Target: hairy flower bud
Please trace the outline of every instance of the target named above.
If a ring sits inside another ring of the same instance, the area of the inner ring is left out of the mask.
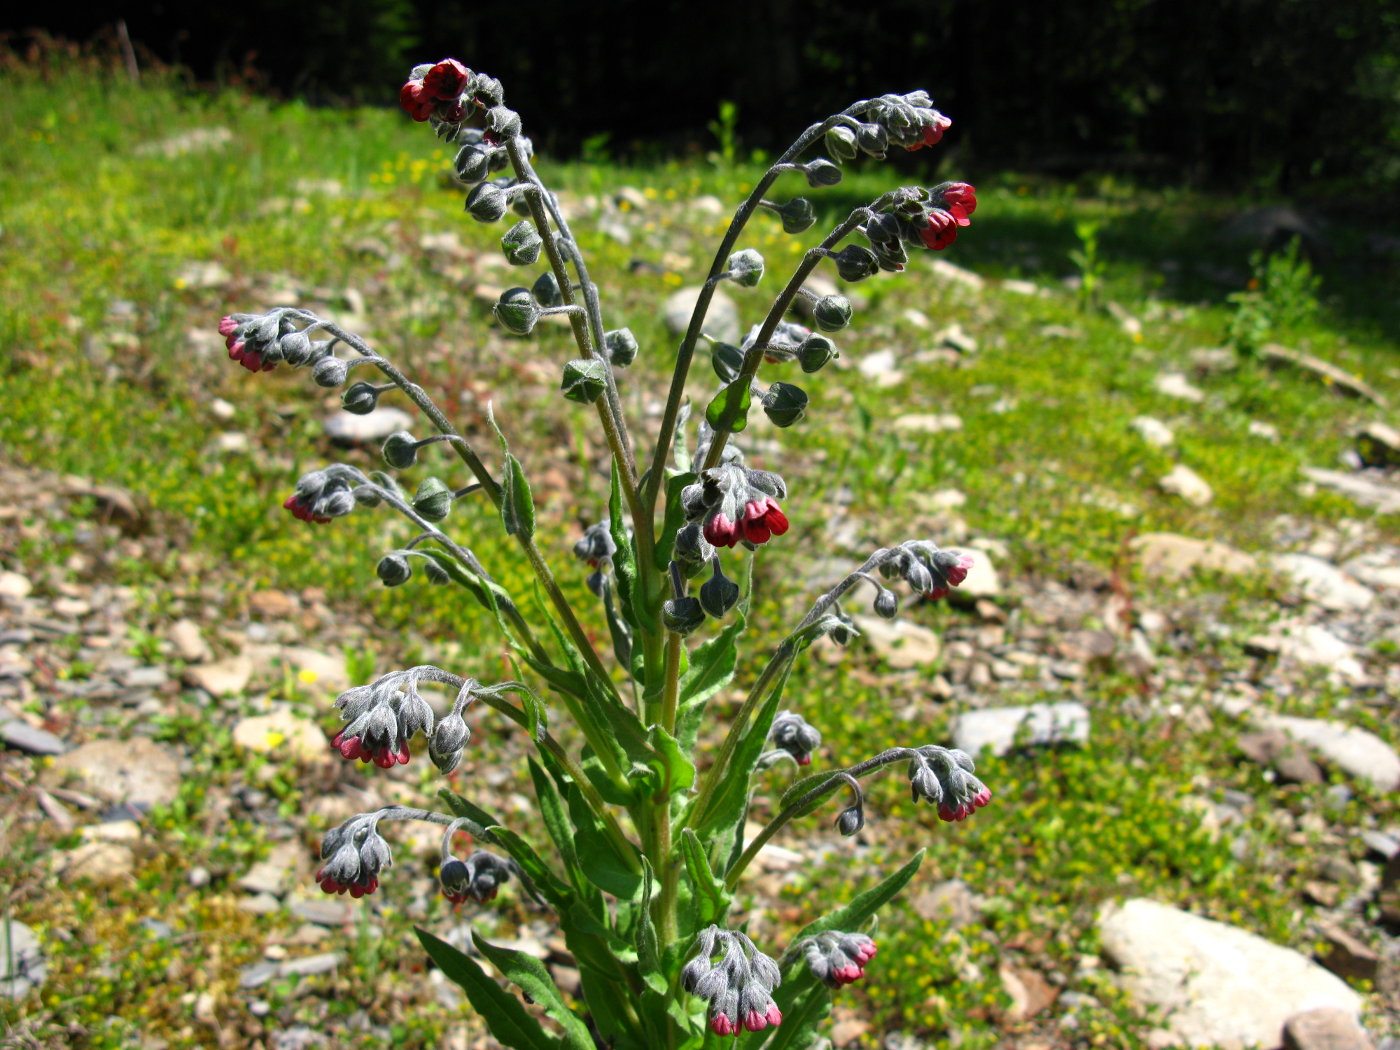
[[[359,381],[347,388],[342,395],[342,406],[348,412],[359,415],[366,415],[373,411],[377,405],[379,392],[373,384],[363,381]]]
[[[448,516],[453,498],[453,493],[443,482],[435,478],[427,478],[420,485],[412,501],[412,506],[416,513],[432,523],[443,520]]]
[[[852,282],[863,280],[875,274],[879,269],[879,262],[874,252],[864,246],[852,244],[841,249],[834,257],[838,275],[843,281]]]
[[[533,223],[527,219],[516,223],[502,236],[501,245],[506,259],[512,266],[532,265],[538,260],[543,242]]]
[[[277,343],[278,352],[281,358],[290,365],[295,366],[303,365],[309,361],[312,353],[312,345],[310,339],[301,332],[290,332],[281,336]]]
[[[466,210],[476,220],[485,223],[498,221],[505,213],[507,202],[506,194],[500,187],[488,182],[482,182],[473,187],[466,199]]]
[[[321,387],[332,388],[343,385],[347,378],[348,368],[347,363],[333,355],[328,355],[316,362],[312,369],[312,377],[314,382]]]
[[[490,140],[499,143],[504,143],[517,137],[521,129],[521,119],[516,112],[502,105],[497,105],[489,109],[485,116],[485,129]]]
[[[535,301],[544,307],[550,308],[564,305],[564,300],[557,280],[551,271],[545,271],[535,281],[532,285],[530,291]]]
[[[454,771],[459,763],[465,747],[470,738],[470,730],[461,714],[455,709],[440,720],[429,739],[429,757],[442,774],[447,775]]]
[[[705,566],[714,555],[716,549],[703,536],[702,526],[700,522],[694,522],[679,529],[676,535],[674,546],[674,557],[689,577]]]
[[[681,971],[681,986],[687,991],[709,1002],[709,1029],[719,1036],[735,1036],[742,1030],[757,1031],[782,1022],[782,1014],[770,994],[781,982],[781,971],[773,960],[759,951],[745,934],[721,929],[712,925],[697,935],[697,953]],[[722,953],[718,959],[712,958],[717,950]]]
[[[790,754],[799,765],[805,766],[810,764],[812,755],[816,748],[820,746],[822,738],[819,731],[794,712],[783,710],[775,716],[767,738],[777,747]]]
[[[816,222],[816,215],[812,203],[806,198],[799,197],[791,200],[779,208],[778,213],[781,219],[784,232],[790,234],[800,233],[810,228]]]
[[[823,335],[813,334],[800,345],[798,352],[798,360],[803,371],[809,374],[817,372],[838,355],[834,343]]]
[[[775,382],[763,396],[762,402],[764,412],[775,426],[786,429],[805,418],[809,397],[804,390],[796,385],[783,382]]]
[[[638,341],[628,327],[605,332],[603,342],[605,351],[613,367],[626,368],[635,360],[639,349]]]
[[[853,982],[864,976],[866,964],[878,953],[874,940],[863,934],[849,934],[836,931],[828,931],[800,941],[793,948],[801,948],[809,967],[816,978],[833,989]]]
[[[527,335],[532,331],[540,316],[541,310],[528,289],[518,287],[506,291],[492,309],[497,320],[509,331],[518,335]]]
[[[734,382],[740,374],[745,356],[744,351],[738,347],[728,343],[718,342],[711,347],[711,358],[712,366],[719,379],[726,384]]]
[[[892,619],[898,614],[898,598],[892,590],[882,588],[878,593],[874,602],[874,609],[878,616],[888,620]]]
[[[840,835],[847,837],[857,834],[864,827],[864,817],[863,810],[859,807],[851,807],[841,811],[835,823]]]
[[[391,587],[398,586],[406,582],[411,578],[412,570],[408,558],[398,553],[390,553],[381,558],[376,567],[377,575],[385,586]]]
[[[468,184],[481,183],[491,174],[492,151],[477,144],[469,144],[462,147],[454,161],[454,168],[459,179]]]
[[[666,629],[682,635],[687,635],[705,623],[705,612],[699,600],[693,597],[684,597],[666,601],[663,605],[663,619]]]
[[[840,294],[822,296],[813,306],[813,318],[819,328],[828,332],[842,329],[849,324],[852,316],[852,307],[848,299]]]
[[[382,447],[382,454],[386,464],[395,469],[405,469],[412,466],[416,461],[418,444],[411,434],[405,431],[396,431],[387,437]]]
[[[494,899],[497,895],[500,886],[508,882],[511,871],[510,863],[484,850],[477,850],[464,862],[455,858],[446,858],[440,868],[439,879],[445,896],[454,903],[463,903],[468,900],[484,903]]]
[[[699,588],[699,602],[706,613],[713,618],[720,619],[727,615],[738,602],[741,594],[738,584],[726,577],[723,573],[719,558],[715,556],[712,561],[712,577]]]
[[[604,363],[595,359],[577,359],[566,363],[563,369],[561,389],[565,398],[578,403],[590,404],[596,401],[606,391],[606,369]]]
[[[843,174],[840,168],[829,160],[822,158],[817,158],[807,163],[803,169],[809,185],[813,187],[824,187],[838,185],[842,180]]]
[[[884,128],[874,124],[861,124],[856,132],[856,140],[858,148],[867,154],[882,160],[889,145],[889,138]]]
[[[846,160],[853,159],[858,153],[856,135],[850,128],[843,126],[838,126],[830,129],[826,132],[825,139],[826,148],[837,160]]]
[[[764,261],[762,255],[754,249],[744,249],[731,255],[728,261],[728,277],[742,287],[752,287],[758,284],[764,274]]]

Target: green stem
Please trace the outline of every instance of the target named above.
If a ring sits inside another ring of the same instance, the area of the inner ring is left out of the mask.
[[[667,733],[674,735],[676,727],[680,670],[680,658],[683,648],[682,636],[675,632],[668,632],[666,646],[664,685],[660,723]]]

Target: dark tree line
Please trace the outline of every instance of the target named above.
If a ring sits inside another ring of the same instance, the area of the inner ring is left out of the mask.
[[[1165,179],[1295,189],[1318,180],[1357,180],[1379,188],[1400,180],[1400,0],[1087,0],[1065,5],[1000,0],[887,0],[865,4],[827,0],[593,1],[589,3],[446,4],[424,0],[244,1],[236,5],[154,4],[83,21],[76,13],[30,14],[54,33],[83,38],[124,17],[136,43],[210,81],[254,74],[265,88],[322,103],[392,101],[395,85],[413,62],[453,55],[502,79],[533,135],[554,151],[571,151],[603,134],[614,151],[713,143],[706,127],[722,98],[738,104],[740,138],[748,145],[778,146],[811,119],[871,93],[926,87],[956,122],[948,141],[965,153],[961,163],[1069,172],[1090,168],[1124,168]]]

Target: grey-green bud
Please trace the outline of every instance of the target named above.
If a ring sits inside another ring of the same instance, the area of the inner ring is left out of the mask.
[[[604,347],[610,361],[616,368],[627,368],[635,359],[639,349],[639,344],[630,329],[624,328],[606,332],[603,339]]]
[[[557,280],[552,271],[545,271],[535,281],[530,290],[535,300],[543,307],[557,307],[565,304]]]
[[[864,818],[862,810],[858,807],[852,807],[842,811],[837,819],[836,825],[841,835],[848,837],[857,834],[864,826]]]
[[[490,172],[491,151],[475,144],[468,144],[459,151],[454,162],[455,171],[459,179],[468,184],[480,183],[487,178]]]
[[[737,603],[741,593],[738,584],[724,575],[717,559],[713,563],[713,572],[711,579],[702,584],[699,591],[699,600],[702,607],[708,615],[717,619],[723,618]]]
[[[381,558],[377,565],[376,570],[378,576],[385,586],[390,587],[398,586],[408,581],[411,577],[412,571],[408,558],[400,554],[392,553]]]
[[[347,388],[342,395],[342,405],[345,410],[353,414],[366,415],[373,411],[377,404],[379,392],[373,384],[361,380]]]
[[[578,403],[591,404],[603,394],[606,388],[606,369],[604,363],[594,359],[578,359],[565,363],[561,388],[565,398]]]
[[[726,384],[732,383],[740,374],[745,356],[744,352],[738,347],[728,343],[715,343],[712,347],[712,365],[717,376]]]
[[[283,360],[293,366],[299,366],[308,362],[312,352],[311,340],[301,332],[290,332],[280,337],[277,346]]]
[[[313,381],[321,387],[332,388],[342,385],[346,380],[348,372],[347,364],[332,354],[322,358],[313,366],[312,373]]]
[[[882,159],[889,145],[889,140],[886,131],[878,125],[872,124],[863,124],[857,129],[856,136],[857,145],[863,152]]]
[[[815,211],[810,201],[806,198],[798,197],[789,201],[780,208],[778,213],[782,221],[784,232],[791,234],[800,233],[810,228],[816,221]]]
[[[428,478],[421,483],[412,502],[412,507],[417,513],[428,521],[437,522],[446,518],[449,513],[454,494],[443,482],[435,478]]]
[[[486,223],[498,221],[505,213],[507,202],[506,194],[501,188],[487,182],[482,182],[473,187],[466,199],[466,210],[476,220]]]
[[[843,175],[841,169],[835,164],[824,158],[817,158],[807,163],[804,167],[804,172],[810,186],[815,187],[835,186],[841,182]]]
[[[518,287],[506,291],[492,309],[496,319],[508,330],[517,335],[525,335],[530,333],[538,321],[541,311],[528,289]]]
[[[888,589],[883,589],[878,592],[874,602],[874,610],[879,617],[890,620],[896,616],[898,611],[898,597],[894,592]]]
[[[741,287],[752,287],[757,285],[763,276],[764,268],[764,260],[760,253],[753,249],[744,249],[731,255],[728,261],[728,277]]]
[[[430,584],[441,586],[451,583],[451,575],[438,562],[432,559],[424,561],[424,573]]]
[[[864,246],[852,244],[840,250],[834,257],[838,274],[843,281],[852,282],[863,280],[875,274],[879,269],[879,262],[874,252]]]
[[[688,576],[692,576],[707,564],[715,552],[715,548],[703,537],[703,526],[699,521],[685,525],[677,531],[674,543],[674,557]]]
[[[776,381],[763,396],[763,410],[774,425],[783,428],[791,426],[805,418],[808,396],[804,390],[792,384]]]
[[[538,260],[543,242],[534,225],[530,220],[522,220],[510,228],[502,238],[501,245],[505,257],[510,264],[515,266],[532,265]]]
[[[813,333],[799,347],[797,353],[800,365],[803,371],[809,374],[817,372],[833,359],[839,355],[833,342],[825,336]]]
[[[706,616],[699,600],[693,597],[668,600],[663,605],[663,621],[666,628],[679,634],[687,635],[705,623]]]
[[[397,469],[405,469],[415,464],[418,444],[411,434],[405,431],[398,431],[389,435],[382,447],[382,454],[385,461],[390,467]]]
[[[840,126],[829,129],[826,133],[825,138],[826,147],[831,154],[839,160],[846,160],[853,159],[857,154],[857,143],[855,134],[849,127]]]
[[[836,331],[848,326],[852,316],[852,306],[846,297],[838,294],[821,297],[813,306],[813,318],[817,326],[824,331]]]
[[[514,111],[502,105],[496,105],[487,111],[484,122],[485,129],[496,141],[503,142],[513,139],[521,132],[521,121],[519,115]]]

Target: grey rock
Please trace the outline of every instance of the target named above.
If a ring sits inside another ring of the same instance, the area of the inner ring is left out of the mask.
[[[1177,464],[1168,474],[1159,480],[1158,485],[1164,492],[1178,497],[1195,506],[1205,506],[1213,500],[1213,489],[1201,476],[1184,464]]]
[[[240,971],[239,982],[241,988],[248,989],[257,988],[273,979],[279,973],[279,963],[263,961],[247,967]]]
[[[44,755],[61,755],[68,747],[61,739],[45,730],[32,726],[20,719],[0,714],[0,740],[7,746],[33,754]]]
[[[330,972],[337,968],[345,958],[342,952],[328,952],[285,961],[278,965],[279,976],[310,976]]]
[[[47,977],[48,965],[36,936],[26,924],[7,919],[0,919],[0,995],[16,1000],[22,1000],[34,989],[42,985]]]
[[[171,624],[167,632],[167,637],[180,659],[192,663],[202,663],[211,659],[212,653],[197,624],[188,619],[180,619]]]
[[[1138,558],[1147,576],[1177,577],[1198,571],[1219,573],[1223,575],[1246,575],[1258,571],[1258,561],[1251,555],[1227,544],[1168,533],[1143,533],[1132,540],[1130,548]]]
[[[1281,729],[1272,728],[1239,734],[1235,744],[1245,756],[1258,764],[1273,768],[1285,782],[1308,784],[1321,784],[1325,780],[1319,767],[1309,759],[1301,746],[1293,741]]]
[[[188,667],[184,673],[184,679],[189,684],[202,689],[215,697],[241,694],[246,689],[254,670],[253,661],[245,656],[239,655],[205,664]]]
[[[324,926],[339,926],[349,921],[354,915],[351,901],[337,897],[324,896],[315,898],[304,898],[290,902],[288,908],[296,916],[308,922]]]
[[[965,712],[954,721],[951,732],[953,746],[976,756],[985,748],[998,756],[1006,754],[1021,741],[1030,747],[1069,743],[1080,744],[1087,742],[1090,730],[1090,716],[1087,708],[1075,701],[1012,707],[987,708]]]
[[[1165,424],[1154,418],[1146,416],[1138,416],[1131,421],[1130,426],[1146,443],[1154,447],[1162,448],[1172,445],[1175,437],[1173,431]]]
[[[129,689],[159,690],[169,682],[169,676],[163,668],[155,666],[143,666],[122,672],[119,676],[122,685]]]
[[[411,430],[415,417],[399,408],[381,405],[367,415],[358,415],[342,411],[327,417],[323,424],[324,433],[334,442],[341,445],[365,445],[382,441],[392,433],[401,430]]]
[[[893,421],[894,430],[918,433],[935,433],[959,431],[963,429],[963,420],[955,414],[919,414],[901,415]]]
[[[1002,587],[991,553],[983,546],[946,548],[957,553],[971,555],[972,564],[963,583],[951,590],[948,597],[948,601],[961,605],[973,605],[982,600],[994,600],[1002,596]],[[987,543],[991,546],[991,541],[974,541]]]
[[[51,767],[57,774],[75,774],[88,790],[106,801],[151,806],[167,804],[176,798],[181,780],[179,765],[171,752],[144,737],[134,737],[127,741],[109,740],[93,741],[56,758]]]
[[[1154,380],[1154,387],[1158,392],[1170,397],[1194,403],[1204,402],[1205,394],[1201,389],[1193,385],[1183,373],[1175,372],[1162,372]]]
[[[1356,657],[1354,648],[1318,624],[1300,624],[1295,622],[1276,625],[1268,634],[1254,637],[1245,643],[1246,651],[1275,654],[1304,666],[1327,668],[1334,676],[1357,683],[1366,679],[1366,671]]]
[[[1339,492],[1360,506],[1375,509],[1383,513],[1400,513],[1400,486],[1383,477],[1379,477],[1372,474],[1356,474],[1319,468],[1304,468],[1303,474],[1315,483]]]
[[[1372,607],[1376,597],[1373,591],[1327,561],[1307,554],[1285,553],[1274,555],[1268,563],[1274,570],[1289,579],[1302,597],[1330,611],[1361,611]]]
[[[1332,1005],[1353,1018],[1359,1016],[1362,999],[1341,980],[1297,952],[1271,943],[1247,931],[1185,912],[1149,899],[1140,898],[1103,908],[1097,921],[1104,955],[1121,973],[1120,981],[1131,998],[1146,1008],[1156,1008],[1164,1013],[1167,1028],[1186,1044],[1204,1044],[1221,1048],[1277,1047],[1285,1021],[1299,1011]]]
[[[934,337],[934,345],[949,348],[963,355],[970,355],[978,351],[978,343],[976,339],[965,331],[961,325],[955,323],[939,331]]]
[[[936,258],[927,264],[927,269],[936,279],[974,293],[979,292],[985,287],[986,282],[984,278],[974,272],[942,258]]]
[[[942,928],[959,929],[970,925],[976,921],[978,916],[975,897],[967,883],[955,878],[937,884],[910,900],[909,905],[920,918],[937,924]]]
[[[1385,860],[1400,854],[1400,836],[1386,832],[1372,829],[1368,829],[1361,832],[1360,836],[1369,850],[1377,854]]]
[[[937,662],[941,654],[941,641],[939,635],[925,627],[911,621],[899,619],[888,621],[875,616],[858,615],[852,617],[861,633],[863,643],[874,649],[890,667],[902,670],[912,669]]]
[[[1355,1017],[1344,1009],[1325,1006],[1300,1012],[1288,1018],[1284,1025],[1283,1040],[1284,1050],[1371,1050],[1372,1044]]]
[[[19,600],[27,598],[32,591],[32,582],[25,576],[15,571],[5,570],[0,572],[0,598]]]
[[[1384,407],[1387,402],[1380,394],[1359,378],[1332,364],[1313,355],[1304,353],[1276,344],[1265,344],[1258,349],[1259,358],[1267,365],[1274,368],[1285,367],[1294,368],[1320,379],[1328,388],[1353,397],[1362,398]]]
[[[1379,971],[1380,961],[1378,953],[1364,942],[1337,926],[1323,925],[1321,932],[1327,946],[1320,960],[1325,967],[1339,976],[1359,978],[1374,981]]]
[[[252,893],[266,893],[279,897],[284,894],[295,880],[303,860],[304,850],[298,842],[282,842],[273,846],[267,858],[254,864],[238,881],[240,888]]]
[[[1400,755],[1382,740],[1370,732],[1335,721],[1272,715],[1260,717],[1264,724],[1276,727],[1320,754],[1331,764],[1358,778],[1367,780],[1383,791],[1393,791],[1400,787]]]
[[[705,333],[724,342],[736,343],[740,340],[741,330],[738,308],[733,300],[721,290],[717,290],[712,297],[703,328]],[[677,335],[683,334],[687,329],[692,311],[701,290],[699,285],[680,289],[668,297],[663,307],[663,318],[668,330]]]

